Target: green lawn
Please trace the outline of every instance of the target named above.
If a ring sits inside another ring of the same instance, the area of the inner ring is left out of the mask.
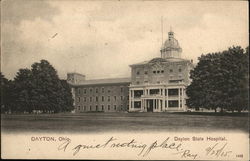
[[[120,132],[125,131],[129,132],[152,131],[183,131],[187,132],[191,131],[200,132],[225,131],[241,131],[248,132],[248,123],[249,121],[247,115],[243,116],[217,116],[193,114],[175,113],[82,113],[78,114],[33,114],[29,115],[27,114],[23,114],[1,115],[1,124],[3,132],[74,132],[79,132],[83,133],[96,132],[102,132],[115,131]]]

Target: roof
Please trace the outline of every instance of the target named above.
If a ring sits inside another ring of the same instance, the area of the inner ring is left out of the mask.
[[[70,72],[66,74],[73,74],[78,75],[85,76],[85,75],[75,72]]]
[[[149,61],[145,61],[140,63],[129,65],[131,66],[144,65],[152,63],[161,62],[165,63],[172,62],[178,62],[189,61],[189,60],[181,58],[172,58],[174,57],[170,58],[164,58],[156,57],[158,58],[154,58]]]
[[[77,86],[86,85],[91,85],[106,84],[116,84],[125,83],[129,83],[131,82],[131,78],[108,78],[106,79],[100,79],[86,80],[78,84],[70,84],[73,85]]]

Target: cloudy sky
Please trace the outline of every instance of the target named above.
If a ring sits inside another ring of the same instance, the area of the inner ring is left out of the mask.
[[[163,25],[164,39],[167,39],[167,33],[171,26],[183,50],[182,57],[196,61],[199,56],[203,53],[214,52],[224,50],[233,45],[239,45],[245,48],[248,44],[248,6],[247,1],[224,1],[218,2],[212,1],[208,2],[194,1],[190,2],[186,1],[177,2],[173,1],[94,1],[74,1],[24,0],[7,0],[2,1],[1,20],[1,38],[2,42],[1,53],[1,65],[3,74],[9,79],[13,79],[19,68],[29,68],[35,62],[45,59],[49,61],[57,70],[60,78],[66,78],[66,72],[78,72],[86,75],[88,79],[119,77],[125,77],[130,76],[130,64],[136,63],[160,56],[160,49],[162,41],[161,35],[161,17],[163,17]]]

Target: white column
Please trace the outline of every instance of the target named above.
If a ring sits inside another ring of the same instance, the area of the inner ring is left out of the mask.
[[[160,100],[156,99],[156,108],[157,112],[159,108],[159,101]]]
[[[168,110],[168,98],[169,100],[168,95],[168,88],[166,88],[166,96],[167,100],[166,98],[167,103],[167,107],[166,107]]]
[[[162,111],[165,111],[165,99],[166,101],[165,94],[165,88],[163,88],[163,94],[162,107]]]
[[[131,104],[132,100],[131,93],[131,88],[129,91],[129,110],[130,112],[132,107]]]
[[[184,106],[185,106],[184,103],[184,86],[182,89],[182,107],[185,111]]]
[[[143,109],[143,99],[141,99],[141,112]]]
[[[153,99],[153,112],[155,108],[155,99]]]
[[[180,109],[180,91],[181,91],[179,87],[178,89],[178,105],[179,107],[178,108]]]

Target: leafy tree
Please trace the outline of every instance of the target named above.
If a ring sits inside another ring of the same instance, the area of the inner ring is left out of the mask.
[[[65,82],[59,79],[57,72],[51,64],[46,60],[42,60],[38,63],[39,62],[32,64],[31,69],[20,69],[17,73],[12,84],[12,90],[13,96],[11,97],[13,101],[12,100],[12,105],[10,109],[12,112],[28,112],[30,113],[35,111],[33,110],[41,111],[45,113],[56,113],[66,111],[71,111],[73,108],[73,101],[69,85]],[[5,80],[2,82],[7,82],[1,74],[1,79]],[[6,98],[3,100],[7,100]]]
[[[62,107],[62,111],[72,111],[74,109],[73,104],[73,97],[71,91],[71,89],[69,85],[66,80],[61,80],[61,84],[63,88],[61,88],[62,92],[60,93],[64,95],[62,96],[64,99],[63,98],[64,102]]]
[[[34,105],[31,98],[32,96],[32,80],[32,74],[31,70],[27,69],[19,69],[19,70],[17,73],[15,78],[14,79],[14,92],[13,94],[15,99],[14,102],[15,106],[12,109],[12,111],[21,112],[25,111],[30,113],[33,109],[33,105]]]
[[[33,75],[34,89],[33,87],[34,91],[33,92],[37,95],[32,99],[36,102],[40,102],[37,105],[37,110],[41,110],[44,112],[54,112],[56,113],[65,110],[65,106],[70,105],[65,103],[67,103],[65,97],[65,92],[69,92],[65,90],[57,74],[57,72],[54,68],[49,62],[45,60],[41,60],[40,63],[34,63],[31,70]]]
[[[197,59],[199,59],[197,66],[191,71],[190,76],[192,83],[187,88],[187,94],[189,97],[187,104],[189,106],[197,109],[200,107],[207,108],[211,108],[215,110],[215,113],[218,107],[222,109],[221,111],[225,110],[224,109],[233,111],[238,110],[239,112],[243,109],[247,107],[248,97],[248,84],[249,80],[248,69],[248,50],[244,51],[241,47],[237,46],[238,47],[232,47],[225,51],[216,53],[210,53],[206,55],[203,55]]]
[[[10,80],[6,79],[4,75],[0,72],[1,85],[0,88],[1,92],[0,90],[1,106],[1,113],[3,113],[9,111],[12,100],[11,93],[11,88],[12,82]]]

